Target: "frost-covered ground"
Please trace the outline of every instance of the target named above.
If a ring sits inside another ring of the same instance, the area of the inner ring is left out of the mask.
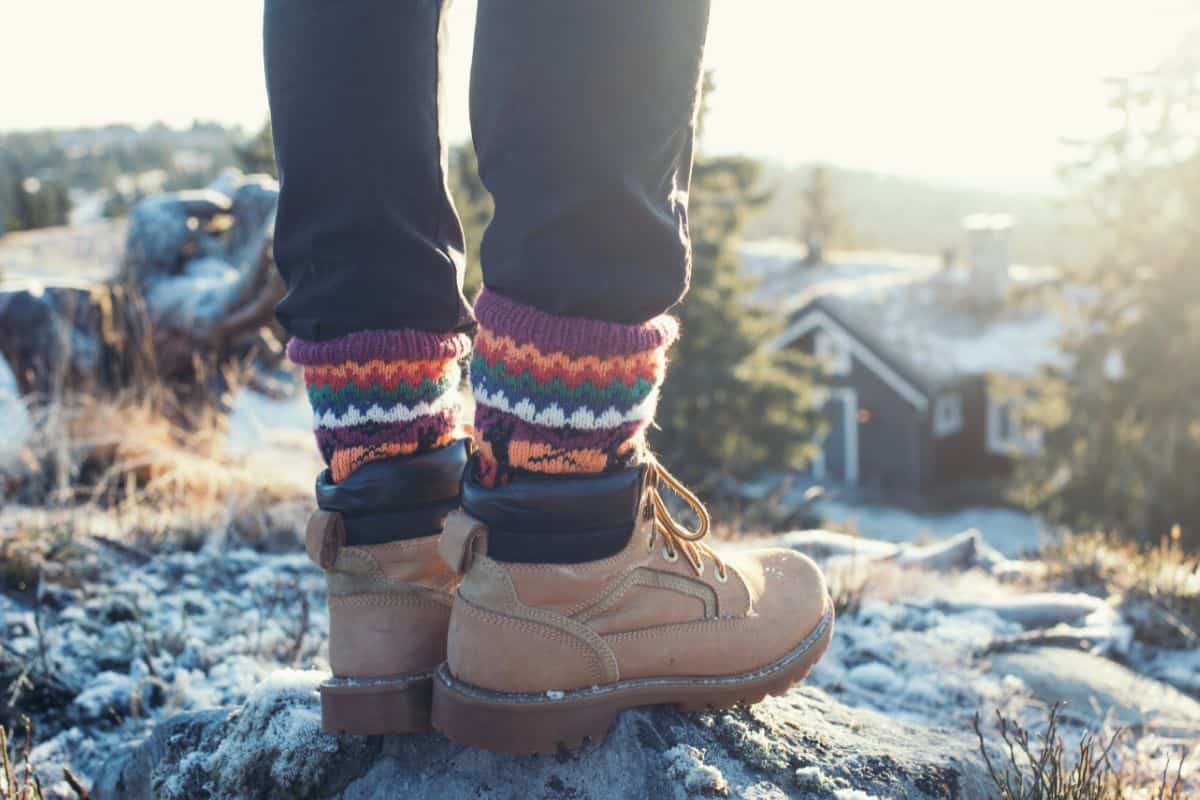
[[[122,258],[126,225],[123,220],[95,220],[84,224],[11,233],[0,238],[0,281],[92,281],[106,279],[114,273]]]
[[[1044,716],[1045,705],[1065,697],[1074,734],[1109,717],[1139,732],[1126,745],[1129,754],[1154,765],[1200,741],[1200,704],[1185,692],[1197,692],[1195,651],[1164,650],[1136,642],[1130,622],[1107,599],[1079,593],[1031,592],[1042,565],[1035,561],[1013,561],[990,549],[979,535],[969,534],[932,545],[913,546],[818,532],[798,532],[771,539],[820,558],[846,603],[833,645],[808,681],[835,701],[928,728],[964,731],[977,711],[995,709],[1031,721]],[[67,764],[85,780],[124,744],[147,735],[155,724],[179,712],[238,705],[264,680],[293,686],[275,673],[282,669],[327,669],[325,592],[322,577],[301,552],[268,553],[214,539],[193,551],[165,549],[154,553],[115,545],[107,537],[81,541],[47,571],[36,598],[0,597],[0,630],[4,631],[3,664],[24,663],[33,685],[23,703],[32,710],[40,736],[32,758],[51,784]],[[288,723],[303,742],[315,736],[316,717],[300,708]],[[1103,687],[1086,683],[1091,673],[1107,675]],[[1083,671],[1083,689],[1068,682]],[[69,798],[65,782],[54,789]],[[1063,660],[1083,657],[1083,667]],[[1016,656],[1036,655],[1030,664]]]
[[[302,553],[275,554],[211,546],[195,552],[161,552],[146,560],[136,552],[94,543],[60,569],[57,579],[45,579],[35,604],[24,604],[0,594],[0,630],[4,632],[3,661],[26,664],[32,685],[23,704],[42,712],[34,715],[39,734],[32,760],[51,778],[55,772],[49,765],[69,765],[82,777],[92,774],[121,744],[146,734],[158,720],[179,712],[241,703],[257,684],[279,669],[295,665],[326,668],[327,617],[323,578]]]

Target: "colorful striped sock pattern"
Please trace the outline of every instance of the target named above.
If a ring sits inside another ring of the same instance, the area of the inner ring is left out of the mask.
[[[287,347],[289,359],[301,366],[313,412],[317,444],[336,481],[341,481],[368,461],[435,450],[463,436],[459,387],[461,376],[459,361],[470,349],[470,340],[465,334],[442,334],[411,330],[380,330],[359,332],[319,343],[292,338]]]
[[[477,479],[485,485],[503,484],[520,472],[547,474],[597,474],[639,462],[644,446],[644,431],[653,418],[666,365],[666,350],[679,334],[675,319],[663,315],[641,325],[627,325],[551,315],[483,289],[474,307],[479,326],[471,368],[471,383],[476,402],[475,438],[478,449]]]

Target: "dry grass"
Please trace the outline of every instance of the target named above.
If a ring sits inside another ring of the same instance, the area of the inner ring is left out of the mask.
[[[11,742],[13,737],[8,734],[4,726],[0,724],[0,800],[42,800],[45,796],[42,786],[42,780],[37,770],[30,760],[32,737],[31,725],[28,719],[23,719],[24,736],[17,753],[17,742]],[[79,800],[89,800],[89,792],[70,770],[63,768],[63,780]],[[19,754],[20,764],[15,763]]]
[[[0,590],[33,610],[39,642],[43,584],[68,585],[86,582],[105,560],[94,558],[97,548],[115,550],[134,562],[151,559],[157,549],[193,548],[220,536],[264,549],[295,549],[311,496],[309,490],[284,479],[269,465],[227,451],[224,419],[219,409],[200,407],[185,414],[145,390],[105,400],[80,395],[34,409],[35,434],[16,473],[7,473],[0,485],[7,495],[0,505]],[[21,714],[32,714],[50,728],[70,697],[36,650],[32,656],[19,657],[0,640],[0,750],[6,754],[0,769],[0,800],[41,800],[46,776],[28,765],[28,744],[13,746],[4,726],[21,726]],[[297,660],[308,642],[308,614],[301,613],[290,660]],[[53,775],[54,783],[70,785],[81,798],[87,791],[68,773]]]
[[[1182,547],[1180,530],[1176,527],[1154,547],[1144,548],[1105,534],[1068,535],[1061,543],[1044,551],[1042,557],[1049,567],[1048,578],[1054,585],[1118,598],[1123,614],[1132,621],[1138,640],[1165,647],[1186,648],[1200,646],[1200,555],[1189,553]]]
[[[860,562],[853,563],[836,569],[827,569],[825,574],[830,595],[833,599],[835,614],[839,619],[857,615],[861,608],[872,582],[872,574],[879,572],[878,566]]]
[[[1131,768],[1121,768],[1114,763],[1113,752],[1125,732],[1119,730],[1103,739],[1086,732],[1081,738],[1077,752],[1068,753],[1058,729],[1058,705],[1050,709],[1042,734],[1034,734],[1013,720],[996,713],[1001,742],[998,756],[988,748],[979,716],[975,716],[974,725],[980,752],[1000,800],[1133,800],[1138,797],[1159,800],[1184,800],[1182,757],[1171,771],[1169,761],[1159,775],[1148,778],[1137,775]]]
[[[0,724],[0,800],[41,800],[44,796],[40,780],[29,761],[29,755],[31,747],[31,738],[30,725],[26,719],[24,743],[20,753],[22,763],[20,768],[14,766],[14,753],[10,752],[9,738],[4,726]]]
[[[148,399],[144,393],[104,401],[82,395],[35,411],[36,434],[24,457],[22,472],[10,480],[20,516],[28,527],[61,531],[66,537],[101,536],[134,546],[152,547],[168,539],[177,545],[192,546],[215,531],[267,546],[280,537],[293,542],[296,517],[308,504],[308,493],[282,477],[275,465],[232,454],[225,449],[225,418],[219,409],[204,407],[185,413],[160,398]]]

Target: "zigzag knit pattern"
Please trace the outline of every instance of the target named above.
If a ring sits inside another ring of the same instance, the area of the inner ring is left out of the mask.
[[[320,343],[291,338],[287,348],[289,359],[301,366],[314,416],[314,427],[318,446],[336,483],[369,461],[430,451],[449,444],[461,436],[460,370],[459,361],[470,349],[470,340],[465,334],[442,334],[411,330],[381,330],[358,332]]]
[[[666,350],[679,334],[675,319],[663,315],[641,325],[625,325],[585,319],[554,316],[508,299],[485,289],[476,301],[475,310],[479,325],[471,367],[471,383],[476,402],[475,437],[478,453],[477,479],[485,485],[500,485],[521,472],[558,475],[600,473],[639,462],[644,449],[644,431],[653,419],[666,364]]]

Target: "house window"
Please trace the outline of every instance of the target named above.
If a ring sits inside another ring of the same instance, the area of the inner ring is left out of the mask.
[[[1042,440],[1041,431],[1031,426],[1024,425],[1021,416],[1021,406],[1018,400],[988,398],[987,429],[987,449],[994,453],[1008,455],[1032,454],[1041,450]]]
[[[951,435],[961,431],[963,424],[963,400],[961,395],[956,393],[939,395],[935,402],[933,412],[933,432],[935,436],[942,437]]]
[[[821,363],[826,373],[832,375],[844,376],[851,373],[851,359],[849,347],[841,337],[824,329],[818,329],[815,334],[814,343],[814,354]]]

